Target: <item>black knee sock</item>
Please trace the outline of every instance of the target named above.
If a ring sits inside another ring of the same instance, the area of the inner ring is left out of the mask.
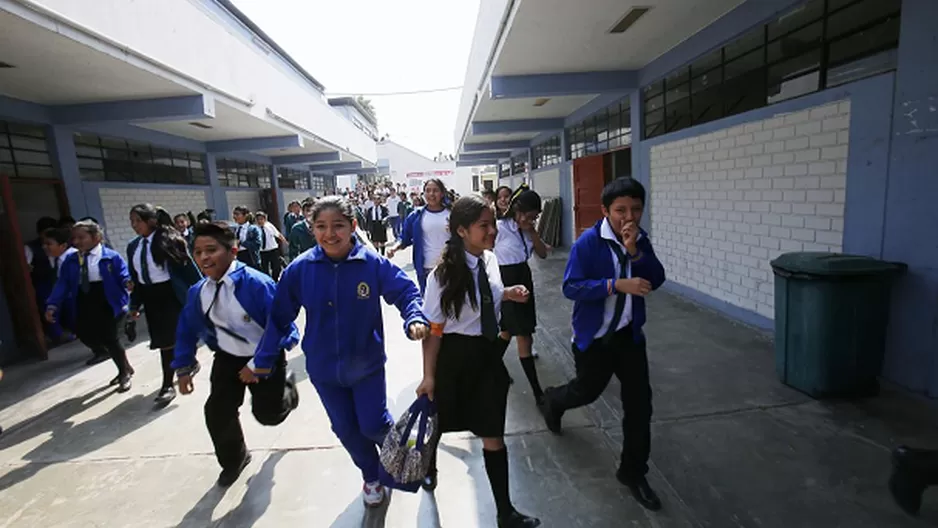
[[[532,391],[536,401],[540,402],[543,398],[543,392],[538,377],[534,356],[524,357],[520,358],[521,365],[532,389]]]
[[[507,452],[507,448],[503,447],[500,451],[491,451],[483,449],[484,460],[486,470],[497,508],[497,513],[499,517],[504,517],[512,513],[514,509],[510,499],[509,488],[509,470]]]
[[[160,349],[163,376],[161,388],[165,389],[173,386],[173,380],[174,372],[171,366],[174,356],[174,349]]]

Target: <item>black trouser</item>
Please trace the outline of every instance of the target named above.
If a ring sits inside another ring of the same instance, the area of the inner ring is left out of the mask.
[[[275,280],[278,280],[282,270],[281,261],[281,254],[279,249],[272,249],[274,250],[263,251],[260,253],[261,257],[261,271],[267,274]]]
[[[239,418],[239,409],[243,402],[246,386],[252,395],[252,412],[260,424],[270,426],[277,425],[283,422],[295,406],[297,395],[295,386],[286,383],[286,361],[282,351],[281,357],[270,376],[253,384],[244,384],[239,378],[239,373],[251,358],[236,356],[222,352],[216,352],[210,378],[211,391],[204,408],[206,424],[213,442],[217,459],[223,469],[238,467],[247,451]]]
[[[598,398],[607,386],[613,374],[619,379],[621,387],[620,392],[624,414],[622,424],[624,437],[621,458],[621,467],[626,476],[636,480],[648,472],[647,463],[650,451],[650,421],[652,414],[652,393],[650,385],[645,339],[640,339],[637,343],[633,338],[630,326],[618,331],[606,345],[598,339],[585,351],[580,351],[573,344],[576,372],[576,377],[567,384],[550,391],[551,407],[559,412],[590,404]]]
[[[77,296],[76,333],[80,341],[96,355],[109,355],[116,365],[120,375],[125,375],[127,366],[126,352],[117,333],[123,319],[123,315],[115,317],[112,308],[106,298],[102,282],[93,282],[88,292],[79,292]]]

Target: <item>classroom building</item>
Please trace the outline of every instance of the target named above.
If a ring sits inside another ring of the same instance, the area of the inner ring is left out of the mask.
[[[525,180],[543,195],[562,197],[565,246],[601,218],[600,189],[612,178],[632,176],[650,191],[644,223],[669,274],[668,288],[744,322],[768,329],[773,327],[774,291],[770,260],[788,251],[826,251],[852,253],[908,263],[910,272],[895,287],[889,316],[888,347],[883,376],[913,391],[938,397],[938,243],[934,232],[938,222],[938,180],[933,173],[938,160],[938,1],[922,0],[646,0],[642,2],[534,0],[482,0],[455,133],[461,165],[499,163],[501,181],[514,186]]]
[[[374,136],[343,114],[343,101],[332,105],[324,95],[324,87],[228,0],[166,0],[157,2],[40,0],[0,0],[0,243],[4,255],[0,269],[0,364],[25,356],[46,357],[35,298],[22,252],[23,242],[35,238],[35,221],[42,216],[94,217],[103,224],[110,242],[121,251],[133,235],[128,219],[129,207],[140,202],[157,203],[173,214],[214,209],[217,218],[227,219],[235,205],[266,210],[278,224],[288,202],[334,191],[336,175],[372,170],[377,160]]]

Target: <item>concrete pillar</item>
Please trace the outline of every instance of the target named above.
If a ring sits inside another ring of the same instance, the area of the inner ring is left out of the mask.
[[[938,358],[938,334],[935,330],[938,317],[938,246],[935,242],[935,228],[938,224],[938,180],[935,176],[935,168],[938,164],[938,69],[938,32],[934,23],[938,16],[938,3],[933,0],[903,0],[893,114],[891,146],[882,251],[884,259],[906,262],[909,266],[908,274],[893,289],[884,375],[913,390],[938,398],[938,373],[935,369]],[[852,112],[864,111],[853,107]]]
[[[61,126],[46,126],[47,145],[53,166],[63,183],[71,215],[76,219],[84,217],[89,215],[89,209],[80,175],[74,141],[74,134],[72,130]]]
[[[275,206],[277,213],[277,218],[268,218],[268,221],[273,221],[275,226],[283,232],[283,225],[282,223],[283,217],[286,213],[286,204],[284,201],[284,196],[279,184],[279,167],[275,165],[271,165],[271,184],[272,194],[276,202]]]
[[[231,213],[228,206],[225,190],[220,184],[217,171],[216,156],[213,154],[203,154],[202,158],[203,164],[203,168],[208,178],[210,189],[210,198],[211,206],[215,211],[215,218],[221,220],[229,220]]]

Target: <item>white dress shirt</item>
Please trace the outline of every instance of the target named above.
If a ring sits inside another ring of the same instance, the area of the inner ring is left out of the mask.
[[[530,258],[534,250],[534,245],[532,237],[527,233],[522,232],[514,219],[501,219],[496,222],[497,228],[497,235],[494,250],[496,256],[501,266],[519,264],[525,262]]]
[[[441,211],[435,212],[425,209],[422,218],[421,225],[423,236],[424,267],[428,269],[435,267],[438,263],[446,243],[450,236],[448,229],[448,224],[450,213],[449,209],[444,209]]]
[[[250,224],[246,223],[242,224],[235,224],[235,232],[238,239],[241,244],[247,239],[248,232],[248,228]]]
[[[34,255],[32,248],[28,245],[24,245],[24,252],[26,263],[31,266]]]
[[[395,196],[387,199],[386,207],[388,208],[389,213],[388,217],[399,217],[398,208],[400,203],[400,199]]]
[[[444,324],[444,334],[460,334],[470,336],[482,336],[481,313],[481,301],[478,289],[478,273],[480,261],[484,264],[493,297],[496,320],[500,320],[502,299],[505,289],[500,274],[498,261],[494,253],[486,250],[480,258],[465,252],[467,264],[473,273],[473,279],[476,289],[473,293],[478,304],[474,310],[467,295],[458,320],[452,317],[447,318],[444,314],[441,303],[442,288],[434,272],[428,276],[427,281],[424,309],[424,313],[430,323]]]
[[[252,320],[235,295],[235,285],[229,274],[238,266],[235,260],[218,283],[209,277],[204,283],[200,292],[200,309],[203,314],[207,311],[212,322],[216,327],[216,335],[219,347],[229,354],[241,357],[253,357],[264,331],[263,327],[257,322]],[[244,338],[246,343],[233,337],[221,328],[225,329]],[[221,288],[217,301],[213,305],[216,289]]]
[[[155,231],[145,238],[147,245],[146,263],[141,263],[141,258],[143,250],[143,240],[138,243],[133,256],[133,264],[137,274],[137,278],[141,284],[148,284],[144,282],[143,265],[148,267],[150,282],[149,284],[157,284],[169,281],[170,277],[169,271],[166,267],[160,266],[153,260],[153,240],[156,232]]]
[[[100,263],[103,250],[100,243],[94,247],[85,258],[87,259],[88,272],[89,282],[101,282],[102,280],[100,269]],[[81,258],[79,258],[79,265],[81,265]]]
[[[605,302],[603,323],[594,338],[602,338],[607,332],[614,316],[616,301],[620,294],[616,291],[615,294],[606,298]],[[626,278],[631,278],[631,267],[626,248],[619,242],[609,223],[608,219],[605,219],[601,227],[601,237],[605,240],[611,241],[619,246],[626,258],[627,264],[627,273]],[[626,295],[626,300],[624,309],[616,331],[623,329],[630,324],[632,317],[632,295]],[[608,250],[610,257],[613,261],[616,279],[620,277],[621,269],[618,257],[611,247]]]
[[[279,249],[278,238],[280,234],[279,230],[269,221],[262,227],[263,235],[265,237],[264,244],[262,244],[262,251],[271,251]]]
[[[63,263],[68,256],[74,253],[77,253],[77,248],[69,247],[57,258],[49,257],[51,266],[52,265],[53,269],[57,270],[57,278],[60,276]]]

